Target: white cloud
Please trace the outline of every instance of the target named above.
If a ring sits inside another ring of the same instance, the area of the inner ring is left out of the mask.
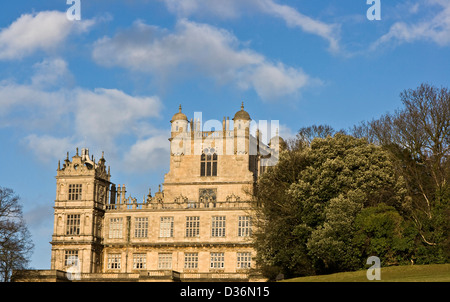
[[[264,14],[281,19],[290,27],[298,27],[304,32],[316,35],[328,41],[330,51],[335,52],[339,52],[339,25],[335,24],[329,24],[312,18],[303,14],[291,6],[279,4],[273,0],[229,0],[225,1],[221,0],[217,1],[207,0],[162,0],[166,5],[169,11],[181,17],[186,17],[194,15],[211,15],[223,18],[236,18],[245,13],[255,12]]]
[[[9,127],[27,132],[26,136],[22,139],[22,143],[36,154],[38,159],[44,162],[54,161],[68,150],[72,150],[76,147],[93,146],[116,153],[128,150],[135,140],[158,135],[158,131],[152,124],[152,119],[158,119],[163,105],[157,96],[136,96],[130,95],[121,90],[101,88],[91,90],[80,88],[62,88],[54,86],[69,74],[66,62],[60,59],[41,61],[33,66],[35,73],[31,75],[29,84],[19,84],[10,80],[0,81],[0,127]],[[122,135],[128,135],[126,142],[122,143],[117,139]],[[50,78],[44,78],[46,72],[50,74]]]
[[[74,142],[72,138],[66,137],[59,138],[49,135],[45,135],[39,136],[35,134],[32,134],[27,136],[23,139],[23,143],[32,151],[41,162],[50,164],[54,164],[56,160],[60,159],[68,150],[73,150],[73,146],[78,146],[78,143]]]
[[[141,126],[138,122],[143,119],[154,118],[159,116],[162,105],[158,97],[143,97],[131,96],[119,90],[111,89],[98,88],[93,91],[84,90],[80,89],[75,92],[77,105],[75,120],[75,125],[78,135],[85,138],[90,141],[94,141],[105,148],[114,148],[114,141],[117,136],[127,133],[132,134],[138,134]]]
[[[262,64],[251,71],[247,76],[242,79],[241,86],[245,87],[249,85],[253,86],[260,96],[265,99],[280,99],[286,95],[294,95],[299,92],[302,88],[312,84],[312,79],[300,69],[296,69],[291,67],[286,67],[283,63],[273,64],[268,63],[266,64]]]
[[[36,51],[52,51],[63,43],[70,34],[78,34],[86,31],[96,22],[93,20],[85,20],[74,22],[68,20],[65,12],[51,11],[42,11],[42,12],[30,14],[23,14],[8,27],[4,28],[0,31],[0,60],[4,60],[19,59],[29,55]]]
[[[288,66],[281,63],[273,63],[262,55],[248,48],[243,48],[239,40],[231,32],[208,25],[192,22],[185,20],[180,20],[173,32],[147,25],[139,21],[135,22],[131,28],[119,32],[113,37],[104,37],[96,42],[93,51],[93,59],[99,64],[106,66],[118,66],[138,71],[154,74],[157,79],[171,79],[183,75],[191,77],[197,75],[211,77],[219,83],[234,83],[239,87],[245,89],[254,89],[259,96],[265,100],[296,94],[303,88],[310,84],[310,77],[300,69]]]
[[[446,0],[434,0],[432,1],[424,2],[424,5],[436,5],[440,7],[439,12],[424,20],[416,23],[408,23],[400,21],[393,24],[390,28],[389,32],[384,35],[371,45],[372,50],[377,48],[381,45],[403,43],[410,43],[421,40],[433,42],[441,46],[446,46],[450,45],[450,3]]]
[[[57,86],[61,87],[65,84],[73,83],[74,81],[73,75],[71,73],[68,68],[68,65],[66,61],[60,58],[53,58],[51,59],[45,59],[41,62],[34,64],[33,69],[34,67],[35,72],[31,79],[31,85],[35,87],[39,87],[46,88]]]
[[[0,82],[0,127],[10,126],[31,129],[50,129],[59,123],[62,123],[62,118],[68,114],[66,113],[71,111],[71,106],[70,95],[63,89],[56,91],[45,91],[31,85],[18,84],[14,82],[6,81]]]
[[[125,154],[123,160],[123,164],[127,171],[135,171],[144,172],[152,169],[159,168],[164,165],[169,161],[170,148],[167,134],[163,134],[136,141]]]
[[[288,26],[301,28],[304,31],[308,33],[317,35],[323,38],[329,42],[329,50],[333,52],[339,52],[339,26],[335,24],[328,24],[305,15],[290,6],[278,4],[271,0],[264,0],[262,1],[257,1],[262,11],[270,15],[278,17],[284,20]]]

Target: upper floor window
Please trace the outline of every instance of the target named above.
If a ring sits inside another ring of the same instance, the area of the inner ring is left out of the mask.
[[[238,236],[241,237],[247,237],[251,236],[251,217],[249,216],[239,216],[238,221]]]
[[[80,214],[70,214],[68,215],[67,215],[66,234],[67,235],[79,235],[80,233]]]
[[[199,216],[189,216],[187,217],[186,218],[186,237],[197,237],[199,236],[200,218]]]
[[[82,190],[82,184],[69,184],[68,199],[69,200],[81,200]]]
[[[205,148],[205,149],[201,156],[200,176],[217,176],[217,165],[218,157],[216,153],[214,148]]]
[[[160,237],[173,237],[174,218],[175,217],[161,217],[160,224]]]
[[[148,235],[148,217],[136,217],[135,220],[135,238],[146,238]]]
[[[109,238],[112,239],[122,238],[123,234],[123,219],[121,218],[112,218],[110,219],[109,230]]]
[[[212,219],[211,232],[211,236],[214,237],[225,237],[225,216],[213,216]]]

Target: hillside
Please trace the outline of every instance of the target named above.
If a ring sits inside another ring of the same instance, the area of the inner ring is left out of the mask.
[[[284,280],[281,282],[450,282],[450,264],[435,264],[433,265],[422,265],[400,266],[381,268],[381,280],[369,281],[366,276],[366,270],[357,271],[355,272],[346,272],[326,275],[302,277]]]

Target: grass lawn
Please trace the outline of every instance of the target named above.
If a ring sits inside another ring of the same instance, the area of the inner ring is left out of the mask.
[[[434,265],[417,265],[388,267],[381,267],[381,280],[372,280],[369,282],[450,282],[450,264],[436,264]],[[281,282],[362,282],[369,281],[366,276],[366,270],[360,270],[362,271],[350,272],[346,272],[327,275],[314,276],[306,277],[302,277],[284,280]]]

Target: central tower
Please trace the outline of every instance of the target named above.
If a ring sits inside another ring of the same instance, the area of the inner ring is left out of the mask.
[[[254,163],[254,158],[250,153],[251,138],[250,133],[250,115],[245,111],[242,103],[240,111],[236,112],[232,121],[224,117],[222,123],[216,120],[207,121],[202,125],[200,118],[193,119],[189,122],[180,105],[179,110],[171,119],[170,158],[170,171],[165,175],[164,186],[164,199],[169,202],[173,202],[177,197],[186,199],[192,204],[203,204],[208,200],[214,204],[218,200],[222,201],[234,199],[243,200],[248,200],[252,192],[255,176],[258,172],[257,167]]]

